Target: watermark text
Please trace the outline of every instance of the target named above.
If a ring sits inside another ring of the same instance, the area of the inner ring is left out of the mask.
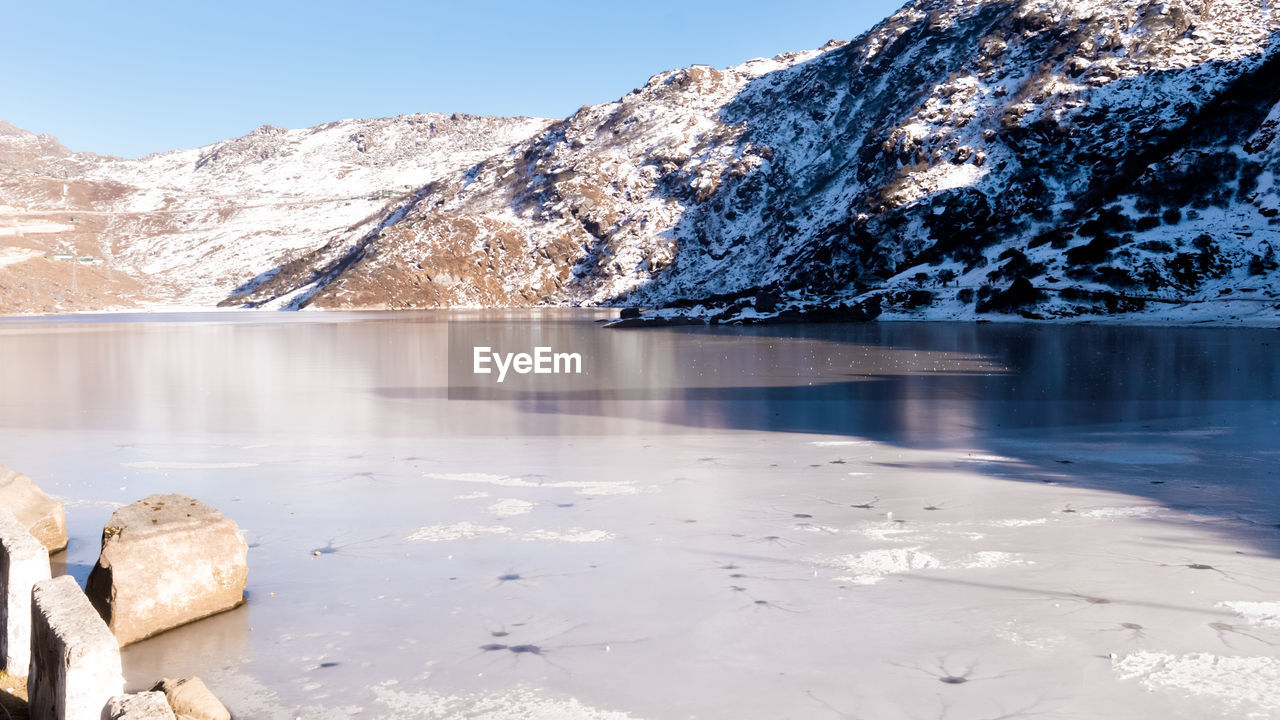
[[[472,372],[477,375],[493,374],[496,368],[498,384],[504,382],[509,371],[522,375],[532,374],[541,375],[582,374],[582,356],[578,353],[555,352],[550,346],[536,346],[531,353],[503,353],[495,352],[489,346],[475,346],[473,350]]]

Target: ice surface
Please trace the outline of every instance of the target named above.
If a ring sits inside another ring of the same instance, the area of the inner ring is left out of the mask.
[[[129,685],[138,689],[164,676],[199,674],[239,718],[712,718],[1269,717],[1278,714],[1280,550],[1274,435],[1280,389],[1270,331],[933,325],[603,331],[581,315],[582,332],[644,358],[650,374],[632,376],[680,393],[450,402],[443,384],[443,315],[220,315],[56,319],[0,323],[0,459],[67,500],[71,549],[55,560],[83,582],[112,508],[154,492],[184,492],[208,501],[240,524],[252,546],[248,605],[133,646],[124,652]]]

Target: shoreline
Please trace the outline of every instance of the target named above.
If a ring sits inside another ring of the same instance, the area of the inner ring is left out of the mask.
[[[21,325],[24,320],[38,325],[39,321],[64,322],[72,319],[117,318],[122,316],[155,317],[204,315],[228,317],[241,316],[268,317],[283,319],[294,317],[397,316],[438,314],[505,313],[534,315],[542,313],[564,313],[615,314],[614,318],[604,326],[615,329],[625,329],[685,326],[700,327],[722,326],[733,327],[801,325],[813,324],[948,323],[967,325],[997,324],[1039,326],[1088,326],[1193,328],[1198,327],[1227,328],[1280,329],[1280,314],[1264,317],[1225,317],[1214,315],[1198,318],[1169,318],[1151,317],[1146,313],[1130,313],[1083,315],[1067,318],[1032,318],[1002,313],[955,315],[887,311],[873,319],[818,319],[829,314],[826,310],[818,310],[810,316],[790,317],[754,316],[713,323],[709,317],[686,316],[675,313],[655,316],[619,317],[629,306],[581,306],[565,305],[522,307],[478,307],[464,306],[418,309],[357,308],[292,310],[194,305],[149,305],[145,306],[47,313],[0,313],[0,325]],[[1231,301],[1208,300],[1204,305]]]

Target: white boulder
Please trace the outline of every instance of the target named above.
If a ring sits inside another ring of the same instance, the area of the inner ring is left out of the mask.
[[[237,525],[210,506],[185,495],[154,495],[115,511],[103,531],[101,556],[89,576],[86,593],[122,646],[242,605],[247,581],[247,544]]]
[[[143,692],[129,695],[122,695],[112,698],[103,710],[101,720],[177,720],[164,694],[160,692]]]
[[[231,720],[231,715],[225,707],[198,677],[177,679],[164,679],[153,688],[154,691],[162,692],[179,720]]]

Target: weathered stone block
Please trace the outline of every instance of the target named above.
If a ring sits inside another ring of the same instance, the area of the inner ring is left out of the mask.
[[[51,577],[48,551],[8,509],[0,507],[0,669],[15,677],[27,677],[30,661],[31,629],[31,597],[34,584]]]
[[[182,495],[154,495],[115,511],[104,530],[100,557],[89,578],[86,592],[122,646],[242,605],[248,577],[247,544],[235,523],[207,504]]]
[[[116,640],[71,576],[66,575],[36,583],[32,595],[32,640],[30,674],[28,681],[31,720],[87,720],[100,717],[105,706],[112,697],[122,694],[124,685],[120,652]]]
[[[120,696],[112,698],[103,710],[101,720],[176,720],[176,717],[164,693],[152,691]]]
[[[180,720],[231,720],[231,715],[225,707],[198,677],[177,679],[165,679],[156,685],[152,690],[163,692],[174,712]]]
[[[63,502],[49,497],[27,476],[0,466],[0,507],[9,509],[52,554],[65,549],[68,544],[65,521],[65,510]]]

